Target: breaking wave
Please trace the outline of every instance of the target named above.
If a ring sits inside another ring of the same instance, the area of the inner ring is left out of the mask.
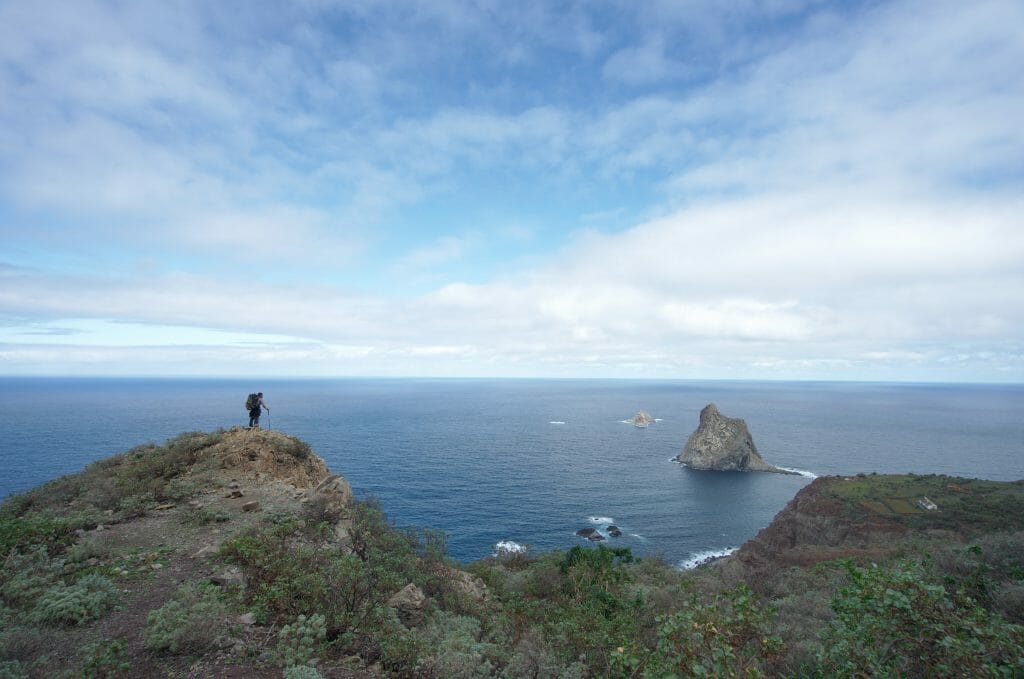
[[[564,421],[550,421],[549,424],[556,425],[563,425],[567,423]]]
[[[614,524],[614,519],[609,517],[597,516],[593,516],[589,517],[589,522],[596,524]]]
[[[524,545],[508,540],[504,540],[496,543],[493,548],[493,556],[498,557],[505,555],[521,554],[526,552],[526,548]]]
[[[779,466],[779,468],[785,471],[792,472],[804,477],[814,479],[818,478],[818,475],[812,472],[805,470],[798,469]]]
[[[731,547],[726,549],[716,550],[707,550],[695,553],[680,562],[679,567],[685,570],[690,570],[702,565],[723,557],[728,556],[736,551],[739,547]]]

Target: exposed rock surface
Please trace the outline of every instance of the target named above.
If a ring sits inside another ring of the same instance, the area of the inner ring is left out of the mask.
[[[635,426],[640,427],[645,427],[654,422],[655,420],[652,416],[645,411],[641,410],[629,421]]]
[[[314,487],[330,475],[325,462],[311,451],[303,442],[279,432],[266,430],[235,428],[225,433],[222,441],[209,449],[205,455],[218,461],[221,468],[232,471],[236,477],[234,486],[228,486],[232,490],[238,489],[237,479],[284,482],[300,489]]]
[[[677,456],[676,460],[695,470],[744,471],[763,471],[785,473],[794,473],[776,467],[765,462],[757,451],[748,428],[744,420],[737,418],[730,418],[722,415],[714,404],[709,404],[701,411],[699,425],[689,438],[683,451]]]
[[[755,572],[797,565],[811,565],[820,561],[841,558],[851,558],[863,555],[881,558],[889,546],[898,544],[906,529],[893,519],[864,512],[861,517],[851,518],[843,503],[826,491],[830,485],[841,481],[834,477],[821,477],[802,489],[774,519],[772,523],[743,545],[733,558],[746,568]]]
[[[427,599],[422,590],[413,583],[409,583],[390,598],[387,603],[390,608],[394,609],[403,623],[410,626],[414,626],[422,620]]]
[[[934,540],[946,544],[960,544],[978,536],[998,532],[1011,532],[1024,528],[1024,482],[1001,482],[928,475],[859,475],[855,477],[820,477],[802,489],[771,522],[723,563],[722,567],[752,582],[760,582],[763,576],[794,567],[808,567],[821,562],[847,558],[868,563],[881,561],[906,549],[908,541]],[[914,506],[912,501],[925,493],[936,500],[940,510],[925,510]]]

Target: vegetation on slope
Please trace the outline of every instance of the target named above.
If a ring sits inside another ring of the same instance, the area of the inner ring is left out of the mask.
[[[812,505],[831,507],[829,520],[862,548],[867,535],[885,535],[886,550],[866,550],[796,568],[766,547],[753,571],[739,559],[683,573],[660,560],[600,545],[534,555],[506,552],[461,568],[446,556],[444,536],[428,530],[396,529],[372,500],[339,506],[299,492],[322,477],[323,470],[288,472],[286,484],[266,465],[310,465],[309,447],[288,436],[235,431],[185,434],[162,445],[137,448],[8,500],[0,508],[0,677],[234,676],[259,677],[492,677],[1022,676],[1024,668],[1024,486],[932,476],[868,476],[817,482]],[[856,527],[880,521],[905,531],[858,532]],[[916,503],[924,495],[940,506],[937,511],[922,510]],[[242,511],[242,503],[258,497],[261,511]]]

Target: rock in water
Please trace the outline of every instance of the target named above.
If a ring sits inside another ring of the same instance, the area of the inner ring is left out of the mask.
[[[651,415],[641,409],[630,421],[635,427],[646,427],[655,421]]]
[[[794,473],[774,467],[763,460],[757,451],[745,421],[737,418],[730,418],[722,415],[714,404],[709,404],[701,411],[699,426],[689,438],[682,453],[675,459],[695,470],[721,470],[764,471],[784,473]]]

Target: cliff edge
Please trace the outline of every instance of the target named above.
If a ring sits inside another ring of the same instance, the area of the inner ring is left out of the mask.
[[[935,541],[942,544],[961,544],[986,534],[1024,530],[1024,481],[1004,482],[935,475],[885,475],[864,474],[851,477],[834,476],[818,478],[800,490],[771,523],[743,545],[732,557],[749,575],[776,572],[793,566],[804,567],[837,559],[880,561],[905,551],[909,542]]]

